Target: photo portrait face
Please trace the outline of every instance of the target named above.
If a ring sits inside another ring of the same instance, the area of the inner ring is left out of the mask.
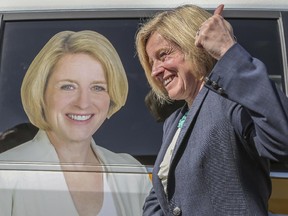
[[[73,142],[90,141],[92,136],[106,119],[110,104],[110,97],[107,91],[107,83],[102,65],[94,58],[87,54],[81,53],[75,54],[66,54],[58,61],[49,79],[45,93],[45,117],[50,127],[48,131],[49,136],[59,140]]]

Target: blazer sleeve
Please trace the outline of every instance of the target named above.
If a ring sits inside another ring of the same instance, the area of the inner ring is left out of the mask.
[[[145,203],[143,207],[143,216],[164,216],[164,213],[161,208],[155,193],[154,189],[152,188],[149,195],[148,196],[145,201]]]
[[[237,43],[229,49],[223,57],[219,60],[206,81],[206,86],[240,105],[249,115],[251,120],[252,124],[244,126],[245,122],[241,122],[235,126],[240,133],[248,142],[253,143],[259,155],[277,161],[281,160],[286,161],[288,157],[288,100],[286,95],[280,90],[276,86],[269,78],[265,65],[259,60],[251,56],[246,50]]]

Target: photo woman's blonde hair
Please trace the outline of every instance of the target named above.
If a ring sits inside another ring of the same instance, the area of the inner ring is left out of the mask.
[[[196,70],[193,71],[195,78],[201,80],[211,71],[217,61],[213,58],[204,50],[195,46],[195,36],[201,24],[210,17],[213,15],[198,6],[192,5],[184,5],[173,9],[158,13],[139,28],[136,37],[136,47],[138,56],[141,64],[144,69],[147,80],[160,101],[169,100],[167,92],[161,83],[156,79],[152,78],[151,73],[152,69],[146,51],[146,44],[152,34],[156,32],[166,39],[170,43],[177,46],[185,55],[186,58],[191,59],[191,61],[194,65]]]
[[[125,104],[128,92],[128,83],[125,71],[120,58],[116,50],[106,37],[96,32],[88,30],[80,31],[79,32],[67,31],[60,32],[52,37],[37,55],[29,67],[22,83],[21,94],[22,103],[25,111],[29,119],[33,124],[41,129],[46,130],[50,128],[45,118],[45,102],[44,97],[47,84],[55,66],[60,59],[66,54],[83,53],[90,55],[102,65],[105,75],[108,87],[108,91],[110,98],[110,107],[107,118],[109,118]]]

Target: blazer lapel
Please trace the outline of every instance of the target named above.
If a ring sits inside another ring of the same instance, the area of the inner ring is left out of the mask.
[[[154,164],[158,166],[154,166],[154,170],[158,173],[159,169],[159,165],[160,165],[173,138],[176,132],[178,123],[181,118],[185,113],[187,109],[187,105],[185,105],[181,110],[178,115],[175,119],[170,127],[169,127],[167,132],[165,132],[165,134],[163,138],[163,147],[161,147],[156,160]]]
[[[165,132],[163,139],[163,146],[161,147],[154,165],[152,179],[153,177],[153,187],[156,195],[161,206],[164,208],[168,206],[168,204],[166,196],[164,192],[164,189],[160,179],[158,176],[159,168],[160,170],[160,165],[172,140],[176,132],[178,123],[181,118],[185,113],[187,109],[187,105],[185,105],[181,110],[174,120],[170,120],[172,121],[171,126],[169,126],[168,131]],[[168,208],[163,211],[168,212]]]
[[[163,140],[163,145],[166,147],[162,147],[159,152],[153,169],[153,187],[155,192],[162,207],[168,206],[167,199],[163,189],[162,183],[157,174],[158,174],[160,167],[159,167],[163,159],[168,147],[170,144],[177,129],[178,123],[179,121],[185,113],[187,109],[187,104],[181,110],[170,127],[169,127],[167,132],[165,132],[165,136]],[[193,127],[194,122],[197,118],[197,114],[207,94],[208,90],[204,86],[195,99],[192,106],[189,111],[187,117],[183,126],[180,133],[173,152],[170,164],[170,169],[174,169],[173,165],[175,164],[175,157],[179,153],[181,153],[180,149],[185,146],[185,137],[189,135],[190,128]],[[169,170],[168,177],[168,186],[169,184],[169,176],[170,172]],[[169,189],[168,192],[169,195]],[[168,209],[165,210],[168,211]]]
[[[208,92],[208,89],[204,87],[203,87],[193,102],[192,106],[189,111],[186,119],[180,133],[176,143],[175,148],[172,155],[170,167],[170,169],[176,156],[181,148],[181,147],[185,147],[186,143],[185,138],[190,135],[190,131],[192,128],[196,119],[197,119],[198,112]]]

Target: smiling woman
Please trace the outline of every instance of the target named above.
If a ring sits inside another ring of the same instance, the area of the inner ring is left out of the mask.
[[[49,129],[47,131],[47,135],[56,148],[58,152],[62,151],[61,155],[66,155],[66,162],[71,162],[69,158],[77,156],[84,156],[78,163],[88,159],[85,155],[81,155],[77,151],[75,155],[71,155],[71,152],[67,152],[63,145],[71,145],[71,143],[85,142],[90,142],[91,138],[91,134],[94,134],[106,119],[110,105],[110,97],[108,93],[107,85],[104,71],[100,63],[90,56],[89,55],[80,53],[81,54],[67,54],[60,59],[56,65],[49,79],[45,93],[45,116],[49,125]]]
[[[271,182],[269,174],[270,160],[286,162],[288,155],[288,108],[288,97],[269,79],[267,68],[262,61],[252,56],[235,39],[232,25],[222,16],[224,5],[218,5],[213,14],[195,5],[186,4],[170,10],[160,12],[141,25],[136,37],[136,47],[139,59],[151,88],[159,100],[185,100],[185,105],[177,110],[168,117],[163,126],[163,135],[162,144],[155,162],[153,172],[153,187],[144,205],[144,215],[268,215],[268,202],[271,192]]]
[[[137,171],[143,173],[145,170],[138,161],[128,154],[116,154],[97,145],[92,137],[106,119],[110,117],[125,104],[128,91],[128,84],[126,75],[120,59],[112,44],[102,35],[96,32],[87,30],[78,32],[67,31],[61,32],[52,37],[35,58],[31,64],[24,78],[21,89],[21,97],[24,108],[29,119],[40,130],[33,139],[0,155],[2,161],[49,163],[58,164],[63,173],[23,172],[4,171],[0,172],[0,200],[1,204],[0,215],[25,215],[29,216],[48,215],[132,215],[141,215],[144,200],[150,189],[149,175],[123,175],[115,174],[109,165],[119,164],[137,167]],[[96,172],[87,171],[86,166],[96,167]],[[50,193],[46,191],[57,191],[62,193]],[[72,165],[68,170],[66,165]]]

